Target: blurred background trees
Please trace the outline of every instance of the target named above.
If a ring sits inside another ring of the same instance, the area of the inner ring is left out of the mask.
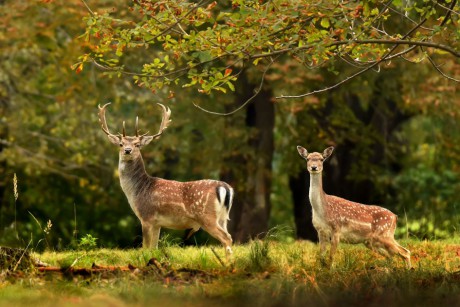
[[[240,61],[233,47],[227,49],[229,59],[215,61],[205,48],[184,50],[184,57],[173,60],[174,52],[165,62],[164,40],[139,49],[140,41],[127,34],[138,21],[148,23],[157,10],[140,16],[141,6],[150,5],[150,1],[126,2],[108,0],[88,3],[94,15],[89,14],[83,1],[5,1],[0,4],[0,173],[0,244],[24,246],[31,241],[35,248],[68,248],[89,233],[103,246],[133,247],[141,243],[141,229],[119,186],[117,170],[118,153],[100,130],[96,115],[98,103],[114,102],[107,118],[112,130],[120,130],[122,121],[126,120],[128,133],[134,129],[135,116],[140,115],[140,129],[153,131],[159,126],[160,116],[156,102],[167,104],[172,110],[172,124],[163,138],[143,150],[147,170],[153,175],[178,180],[209,178],[224,179],[236,188],[236,196],[229,227],[235,239],[240,242],[262,235],[271,227],[287,225],[286,239],[317,239],[311,225],[308,198],[308,173],[294,146],[301,145],[312,151],[321,151],[330,144],[336,148],[325,170],[325,191],[356,201],[383,205],[399,215],[399,235],[432,238],[448,237],[456,233],[459,226],[459,183],[460,133],[458,128],[459,106],[459,86],[460,72],[459,58],[445,51],[419,46],[404,57],[379,64],[342,85],[319,94],[292,99],[275,99],[281,95],[307,93],[333,85],[379,61],[391,47],[386,45],[359,45],[340,50],[328,47],[332,36],[345,38],[351,33],[347,24],[340,24],[337,15],[324,16],[314,22],[299,11],[297,17],[313,36],[315,27],[324,45],[317,43],[312,53],[289,52],[278,58],[264,57],[256,63],[253,55],[306,45],[300,38],[274,46],[254,40],[243,49],[250,55]],[[417,36],[420,42],[432,40],[458,51],[458,6],[455,2],[414,3],[407,11],[413,22],[392,15],[385,20],[386,31],[403,34],[427,17]],[[177,70],[186,61],[198,67],[191,75],[178,76],[177,85],[141,75]],[[356,3],[354,9],[359,26],[382,15],[385,10],[371,2]],[[237,12],[244,2],[223,3],[200,2],[202,15],[210,11],[215,19],[218,11]],[[125,34],[126,46],[102,52],[103,33],[114,36]],[[194,24],[212,38],[218,29],[225,33],[224,22],[219,19],[214,30]],[[252,21],[240,25],[242,33],[273,19],[268,15],[266,20]],[[169,14],[159,23],[165,29],[181,18]],[[201,110],[193,104],[214,112],[229,113],[241,107],[240,111],[228,116],[217,116]],[[368,56],[350,65],[357,58],[336,56],[342,54]],[[299,20],[287,20],[286,31],[296,26]],[[195,19],[183,24],[182,31],[189,31]],[[14,173],[17,177],[17,201],[13,185]],[[198,234],[196,241],[209,240],[204,234]],[[372,26],[365,35],[378,35]],[[394,1],[392,10],[403,4]],[[320,5],[312,14],[322,13]],[[372,13],[373,4],[380,9]],[[259,29],[256,33],[271,35]],[[255,1],[250,8],[257,11]]]

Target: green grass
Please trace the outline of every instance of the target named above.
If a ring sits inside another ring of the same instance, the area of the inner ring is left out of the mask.
[[[332,305],[367,306],[411,306],[456,305],[460,300],[460,239],[454,239],[447,241],[429,241],[403,240],[399,243],[412,251],[413,269],[408,271],[400,258],[386,259],[359,245],[340,244],[332,268],[325,267],[318,258],[318,246],[308,242],[283,243],[269,240],[234,246],[233,260],[226,262],[224,251],[220,246],[192,247],[165,246],[157,250],[124,250],[100,249],[85,251],[49,252],[34,255],[50,265],[65,268],[91,268],[94,263],[100,266],[132,266],[130,271],[119,270],[98,272],[85,275],[52,272],[40,273],[3,272],[0,276],[0,306],[78,306],[139,306],[160,304],[164,306],[201,306],[205,305],[242,306],[328,306]],[[152,258],[156,259],[156,265],[145,266]],[[224,267],[219,260],[227,263]]]

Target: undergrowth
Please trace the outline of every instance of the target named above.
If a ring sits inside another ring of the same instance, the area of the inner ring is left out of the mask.
[[[400,258],[385,259],[360,245],[340,245],[331,267],[325,266],[318,258],[318,245],[307,242],[284,243],[269,239],[256,240],[244,245],[235,245],[233,257],[227,261],[223,247],[218,246],[196,247],[182,247],[172,244],[162,244],[158,250],[142,250],[92,249],[76,251],[35,253],[31,255],[53,267],[62,268],[57,272],[3,272],[0,278],[0,305],[29,305],[33,302],[37,305],[48,306],[56,304],[70,306],[78,305],[107,306],[144,305],[161,304],[165,306],[201,306],[205,305],[242,306],[295,306],[299,305],[328,306],[342,305],[359,306],[401,305],[431,306],[435,304],[453,305],[460,300],[460,240],[434,241],[404,240],[400,243],[412,251],[413,268],[408,270]],[[95,267],[108,270],[93,271]],[[78,268],[84,271],[70,271]]]

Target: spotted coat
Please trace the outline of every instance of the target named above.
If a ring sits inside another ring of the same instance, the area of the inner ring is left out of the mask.
[[[310,174],[310,179],[309,198],[312,208],[313,224],[318,233],[320,244],[321,254],[325,253],[326,243],[331,243],[330,256],[330,263],[340,241],[351,243],[363,243],[369,248],[386,256],[397,254],[405,261],[407,266],[411,267],[410,258],[410,251],[398,244],[394,238],[394,233],[396,228],[397,216],[390,211],[382,207],[373,205],[366,205],[344,199],[336,196],[328,195],[323,191],[322,180],[323,162],[332,154],[333,148],[329,146],[322,154],[317,152],[310,153],[304,148],[298,145],[297,149],[299,153],[307,162],[307,169]]]

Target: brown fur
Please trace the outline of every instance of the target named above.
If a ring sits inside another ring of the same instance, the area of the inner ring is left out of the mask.
[[[136,136],[126,136],[123,126],[123,135],[114,135],[109,132],[105,118],[105,106],[100,107],[99,116],[103,130],[111,142],[119,147],[119,167],[120,183],[132,209],[142,224],[143,248],[157,248],[161,227],[176,229],[190,229],[194,232],[202,228],[222,243],[228,254],[231,253],[232,239],[226,228],[233,197],[233,189],[225,182],[214,180],[205,180],[182,182],[170,180],[149,176],[146,172],[141,153],[141,148],[160,136],[168,124],[170,111],[163,106],[164,114],[159,133],[153,136],[138,135],[136,119]]]

